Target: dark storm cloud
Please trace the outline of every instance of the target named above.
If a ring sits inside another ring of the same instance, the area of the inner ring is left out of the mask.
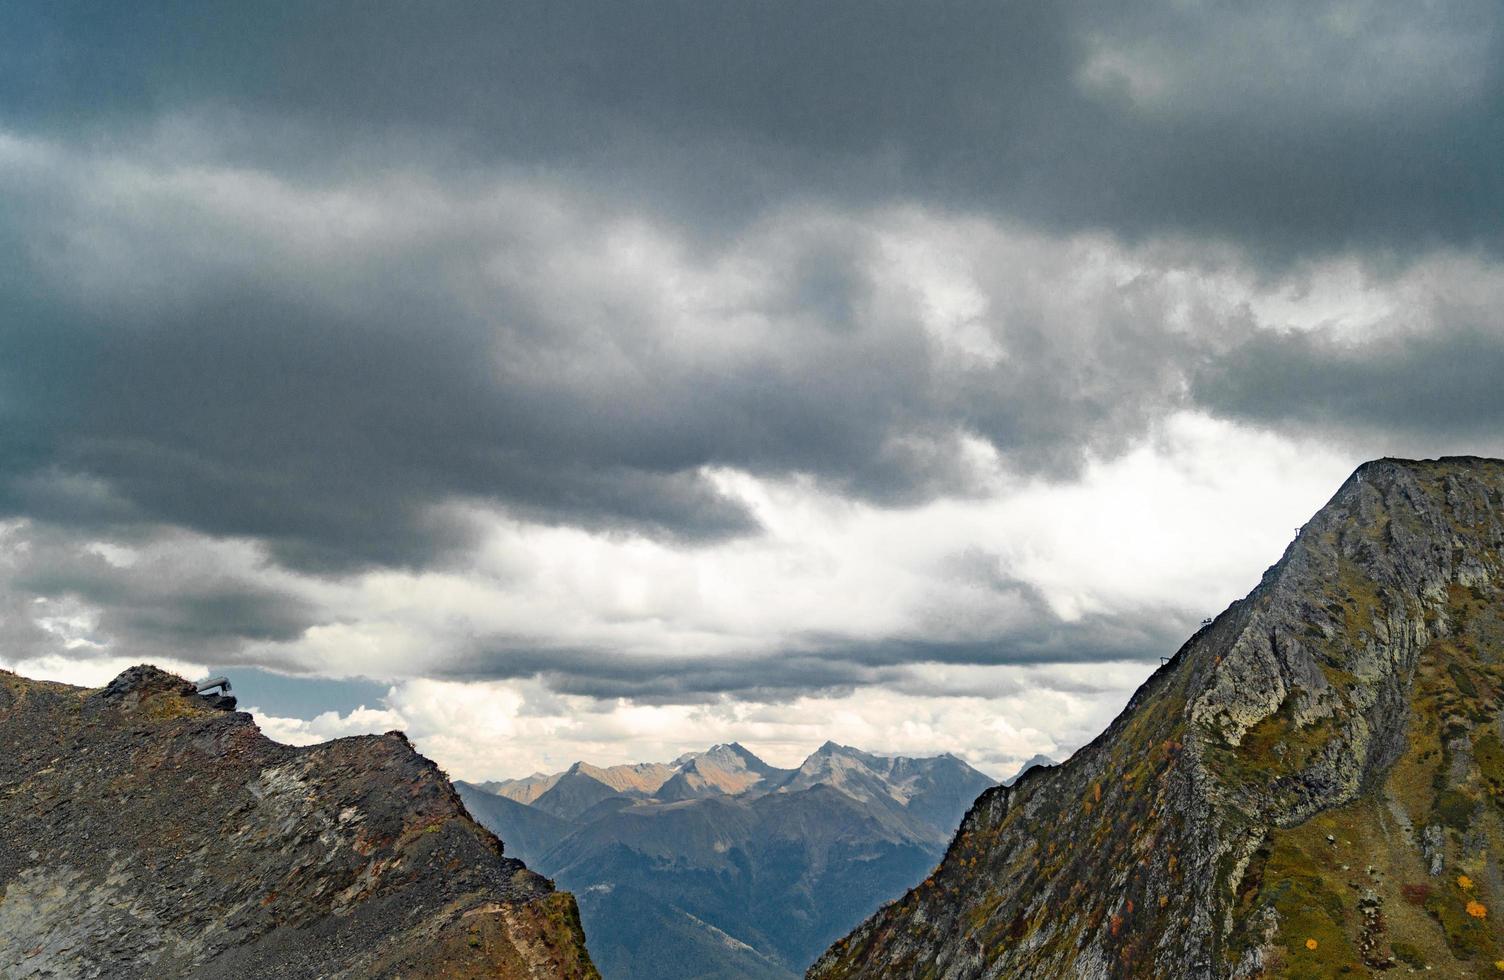
[[[1133,438],[1180,396],[1179,363],[1198,341],[1160,329],[1169,310],[1185,299],[1159,271],[1121,287],[1094,282],[1075,302],[1060,304],[1047,280],[1070,281],[1075,257],[1066,247],[1017,247],[980,272],[995,309],[973,329],[1008,348],[988,361],[955,365],[925,330],[926,301],[883,272],[883,230],[850,218],[789,217],[758,225],[728,247],[690,255],[672,226],[643,231],[632,211],[502,178],[454,193],[427,184],[354,182],[335,188],[299,185],[265,172],[141,163],[145,152],[90,154],[35,140],[14,151],[0,183],[18,192],[0,229],[1,281],[13,315],[0,325],[0,387],[0,511],[88,529],[178,525],[218,536],[258,538],[289,566],[333,572],[369,565],[426,567],[475,537],[464,516],[437,506],[455,500],[499,505],[518,517],[695,542],[754,531],[755,520],[701,477],[702,467],[731,466],[766,475],[809,474],[839,493],[894,505],[972,491],[961,432],[988,439],[1022,469],[1070,472],[1088,449],[1109,453]],[[663,283],[694,276],[739,294],[680,309]],[[680,251],[636,267],[636,251]],[[616,227],[650,245],[612,245]]]
[[[916,663],[961,666],[1028,666],[1153,660],[1173,653],[1195,626],[1181,611],[1155,609],[1116,614],[1092,614],[1073,621],[1062,620],[1027,586],[1019,588],[1034,597],[1017,625],[982,638],[951,641],[891,639],[864,642],[841,636],[798,636],[776,651],[688,656],[617,655],[593,649],[545,650],[482,642],[467,655],[455,658],[441,676],[458,680],[512,680],[539,677],[554,691],[603,699],[628,698],[639,703],[703,703],[727,696],[756,701],[785,701],[811,693],[842,693],[872,685],[923,697],[943,693],[935,677],[911,670]]]
[[[1271,425],[1342,431],[1383,431],[1394,444],[1414,447],[1419,455],[1440,455],[1439,447],[1492,442],[1504,428],[1504,335],[1498,330],[1463,322],[1434,331],[1386,337],[1359,344],[1326,331],[1286,334],[1263,332],[1248,339],[1195,378],[1195,398],[1218,412]]]
[[[64,531],[34,525],[9,530],[2,539],[6,561],[0,564],[0,593],[7,602],[4,656],[18,661],[55,652],[67,658],[87,659],[109,646],[117,656],[196,659],[236,651],[246,641],[285,641],[295,639],[318,620],[309,601],[264,580],[257,567],[239,567],[212,551],[195,554],[173,547],[174,531],[142,536],[129,561],[111,561],[106,552],[83,543]],[[86,644],[69,648],[37,624],[56,620]]]
[[[300,270],[251,228],[199,228],[203,216],[151,184],[195,167],[261,177],[241,194],[328,194],[396,172],[423,172],[460,200],[518,173],[549,173],[624,212],[645,210],[734,244],[760,209],[791,202],[921,200],[1055,227],[1214,236],[1278,259],[1352,245],[1389,249],[1435,241],[1492,243],[1501,226],[1499,8],[1480,2],[1427,11],[1358,4],[1150,4],[840,3],[706,4],[55,4],[7,12],[0,69],[0,123],[65,157],[118,156],[147,171],[91,191],[92,172],[68,181],[37,165],[10,185],[0,243],[5,304],[0,509],[82,524],[170,523],[268,541],[282,560],[305,568],[427,564],[470,537],[464,522],[430,506],[451,498],[498,501],[524,517],[698,539],[749,532],[756,523],[696,475],[706,464],[815,474],[840,491],[894,504],[967,489],[953,436],[960,427],[990,440],[1017,466],[1068,473],[1086,450],[1113,453],[1184,398],[1184,365],[1216,354],[1205,338],[1164,331],[1165,297],[1135,298],[1131,283],[1082,330],[1047,309],[1011,310],[1005,365],[944,379],[914,330],[872,337],[870,257],[844,227],[796,244],[776,261],[785,286],[750,312],[809,325],[732,364],[673,364],[672,341],[643,326],[661,312],[608,293],[569,315],[567,284],[540,291],[522,277],[481,295],[463,295],[493,253],[532,249],[525,233],[470,226]],[[118,277],[109,301],[86,309],[71,296],[78,283],[37,271],[58,257],[73,275]],[[567,278],[567,254],[528,273]]]
[[[788,194],[921,197],[963,208],[988,208],[1065,228],[1106,226],[1126,235],[1186,231],[1256,244],[1277,258],[1358,244],[1407,250],[1433,241],[1499,243],[1504,180],[1495,162],[1504,138],[1501,9],[1490,0],[1435,6],[1353,2],[1196,3],[798,2],[711,4],[664,0],[627,4],[526,1],[514,3],[51,4],[9,14],[1,79],[6,117],[23,125],[73,131],[86,122],[107,133],[180,111],[227,119],[232,152],[306,165],[374,165],[401,144],[433,145],[457,167],[511,161],[588,174],[591,182],[654,197],[657,208],[710,222]]]
[[[14,316],[0,327],[0,343],[12,354],[0,363],[7,426],[0,436],[0,509],[82,526],[173,523],[215,534],[266,539],[284,561],[303,567],[336,568],[362,564],[423,564],[468,536],[464,523],[433,514],[428,505],[453,496],[504,499],[521,511],[595,527],[610,524],[692,538],[747,531],[751,520],[686,471],[705,457],[651,438],[654,426],[624,400],[613,420],[612,391],[594,392],[599,404],[583,419],[572,419],[569,392],[550,390],[548,377],[524,372],[507,384],[495,330],[457,309],[439,286],[418,297],[410,293],[414,263],[443,283],[445,255],[373,260],[368,286],[339,310],[341,285],[315,286],[313,296],[288,296],[306,284],[266,268],[263,255],[251,255],[225,273],[200,266],[171,240],[177,228],[122,228],[156,277],[202,276],[185,297],[110,298],[105,311],[81,307],[65,278],[50,291],[27,236],[46,234],[52,214],[0,228],[0,245],[16,258],[7,277]],[[518,334],[546,324],[522,322]]]

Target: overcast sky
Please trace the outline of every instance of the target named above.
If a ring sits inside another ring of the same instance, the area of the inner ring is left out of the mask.
[[[590,761],[661,759],[732,738],[787,764],[828,738],[880,752],[956,753],[1000,777],[1037,752],[1061,757],[1091,737],[1199,621],[1244,594],[1358,462],[1381,455],[1504,454],[1504,10],[1495,0],[1199,2],[533,2],[15,3],[0,19],[0,666],[95,685],[135,661],[236,677],[269,734],[292,741],[401,727],[455,776],[486,779]]]

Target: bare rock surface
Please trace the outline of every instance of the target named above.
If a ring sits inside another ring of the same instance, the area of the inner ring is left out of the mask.
[[[935,874],[832,947],[810,970],[811,978],[1324,977],[1422,971],[1433,977],[1504,976],[1504,746],[1500,742],[1504,678],[1504,462],[1470,457],[1421,462],[1382,460],[1362,466],[1300,534],[1255,590],[1200,631],[1144,684],[1105,732],[1062,765],[1035,769],[977,799]]]
[[[90,978],[421,977],[594,978],[572,897],[504,855],[500,841],[470,819],[448,780],[399,733],[345,739],[301,748],[272,743],[228,697],[201,696],[183,679],[145,665],[128,669],[103,689],[88,690],[0,673],[0,976]]]

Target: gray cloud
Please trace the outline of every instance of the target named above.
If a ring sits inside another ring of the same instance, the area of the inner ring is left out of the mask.
[[[15,661],[53,655],[84,661],[101,655],[200,660],[218,655],[233,656],[248,641],[291,641],[320,620],[312,603],[291,589],[277,586],[259,565],[232,551],[180,547],[180,534],[168,531],[139,535],[134,549],[113,548],[81,539],[65,529],[26,524],[9,528],[2,538],[7,559],[0,563],[0,596],[5,597],[5,658]]]
[[[761,702],[784,702],[803,695],[840,693],[878,684],[889,690],[920,696],[960,693],[954,688],[940,688],[930,674],[911,670],[913,664],[968,666],[1029,666],[1149,660],[1170,655],[1195,626],[1182,610],[1144,609],[1125,613],[1093,614],[1068,622],[1053,612],[1037,592],[1020,582],[1012,589],[1027,601],[1027,611],[1013,628],[997,630],[982,638],[950,641],[896,638],[865,642],[834,635],[799,636],[777,649],[748,654],[722,653],[711,655],[616,655],[596,649],[522,649],[502,638],[481,642],[434,676],[466,681],[541,678],[555,691],[601,699],[627,698],[643,704],[711,702],[725,696]]]
[[[1173,269],[1151,269],[1121,288],[1101,273],[1064,301],[1052,289],[1079,276],[1066,243],[994,241],[973,261],[985,308],[960,325],[1000,351],[980,360],[931,337],[929,300],[896,276],[883,249],[908,233],[886,216],[785,216],[752,226],[740,242],[696,255],[677,225],[648,225],[622,207],[596,208],[578,192],[504,181],[453,193],[418,182],[357,182],[333,192],[255,171],[184,169],[141,161],[144,153],[99,156],[43,143],[15,155],[0,181],[31,193],[0,229],[0,251],[13,258],[3,283],[17,315],[2,326],[5,431],[0,437],[0,510],[82,527],[174,526],[265,541],[285,564],[330,571],[370,565],[427,566],[472,537],[464,522],[435,506],[453,500],[495,501],[524,518],[697,541],[752,532],[756,522],[702,479],[702,467],[729,466],[766,474],[808,473],[849,495],[897,505],[970,490],[963,435],[987,439],[1024,470],[1071,471],[1087,450],[1114,451],[1180,398],[1179,363],[1201,340],[1162,329],[1171,307],[1207,302],[1177,286]],[[635,259],[613,235],[646,235],[648,260]],[[691,300],[663,289],[683,278]]]
[[[1462,321],[1436,331],[1383,338],[1356,344],[1325,331],[1291,334],[1261,333],[1253,336],[1195,379],[1196,399],[1225,414],[1272,425],[1367,433],[1382,431],[1386,438],[1415,448],[1421,455],[1439,455],[1438,446],[1493,444],[1504,427],[1504,338],[1497,324],[1482,326]]]
[[[877,298],[868,229],[839,222],[773,243],[767,285],[741,314],[778,323],[776,334],[729,363],[680,358],[639,282],[571,282],[571,263],[594,230],[577,215],[539,241],[535,214],[487,213],[486,195],[521,172],[557,174],[579,207],[624,220],[645,210],[705,256],[733,253],[765,209],[803,200],[847,207],[913,199],[1066,229],[1214,237],[1287,261],[1313,250],[1493,241],[1501,196],[1498,8],[1478,2],[1427,13],[1366,4],[1178,5],[760,5],[754,13],[722,5],[493,5],[152,6],[109,10],[61,4],[11,13],[0,121],[45,138],[51,159],[12,166],[0,250],[6,261],[0,509],[81,524],[169,523],[268,541],[281,561],[307,568],[429,564],[467,540],[470,530],[431,505],[452,498],[495,499],[525,517],[699,540],[751,532],[756,523],[698,477],[704,465],[813,474],[853,495],[899,504],[967,490],[957,432],[985,437],[1024,470],[1070,471],[1087,451],[1112,454],[1185,399],[1194,367],[1200,399],[1232,414],[1266,419],[1223,354],[1227,310],[1195,309],[1196,332],[1164,329],[1175,303],[1164,268],[1064,309],[1001,270],[985,270],[1007,359],[985,371],[943,372],[914,324],[920,313]],[[1283,371],[1257,336],[1237,356],[1258,388],[1299,387],[1313,360]],[[437,180],[367,228],[360,217],[394,172]],[[278,252],[294,234],[349,238],[350,248],[303,264]],[[320,230],[257,213],[255,197],[282,193]],[[1022,275],[1069,277],[1071,256],[1057,256]],[[428,205],[448,210],[441,227],[393,230],[382,221],[422,226]]]
[[[116,227],[154,277],[188,276],[188,296],[172,296],[173,282],[160,283],[164,296],[133,297],[131,283],[110,290],[104,311],[80,308],[69,279],[42,293],[33,285],[50,277],[25,239],[47,233],[51,217],[31,215],[6,227],[17,316],[0,329],[0,343],[13,354],[0,367],[7,398],[0,461],[0,508],[86,526],[173,523],[220,535],[252,536],[268,541],[282,560],[303,567],[425,563],[466,538],[466,528],[431,512],[430,505],[452,496],[500,497],[525,512],[594,526],[605,522],[690,538],[748,531],[750,520],[688,473],[706,454],[651,442],[655,422],[641,413],[672,408],[635,403],[630,392],[594,391],[597,408],[582,422],[570,420],[571,396],[525,366],[509,379],[504,361],[544,323],[523,320],[509,341],[506,310],[497,324],[478,323],[445,295],[443,255],[374,258],[350,297],[341,283],[299,298],[297,273],[271,268],[271,253],[214,257],[228,270],[197,261],[173,237],[188,226]],[[415,297],[409,261],[423,264],[436,281]],[[53,188],[64,200],[83,186]],[[115,274],[106,260],[90,271]]]
[[[111,132],[181,113],[230,118],[229,152],[314,168],[370,165],[401,147],[434,146],[458,168],[513,162],[590,175],[589,181],[651,199],[654,208],[711,226],[794,193],[863,201],[894,195],[1017,215],[1059,228],[1108,227],[1128,236],[1183,231],[1255,244],[1275,258],[1360,245],[1406,250],[1434,242],[1497,244],[1504,182],[1493,163],[1503,137],[1500,11],[1487,0],[1428,7],[1380,3],[1156,4],[1001,4],[962,0],[937,4],[769,3],[748,7],[656,0],[631,6],[590,3],[445,4],[442,9],[401,4],[137,5],[106,12],[87,4],[58,4],[10,14],[3,86],[7,116],[30,126]]]

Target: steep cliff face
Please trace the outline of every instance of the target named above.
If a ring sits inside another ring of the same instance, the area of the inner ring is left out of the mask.
[[[503,854],[499,840],[470,820],[449,782],[397,732],[296,748],[271,742],[226,698],[203,698],[181,679],[149,667],[136,667],[99,691],[33,681],[0,671],[0,977],[198,978],[413,977],[594,978],[573,899]]]
[[[1146,682],[1107,731],[1061,766],[1039,768],[978,798],[934,875],[831,948],[810,971],[810,977],[1320,977],[1430,966],[1432,976],[1504,975],[1504,709],[1504,462],[1459,458],[1425,462],[1379,461],[1362,467],[1298,536],[1257,588],[1197,634]]]

